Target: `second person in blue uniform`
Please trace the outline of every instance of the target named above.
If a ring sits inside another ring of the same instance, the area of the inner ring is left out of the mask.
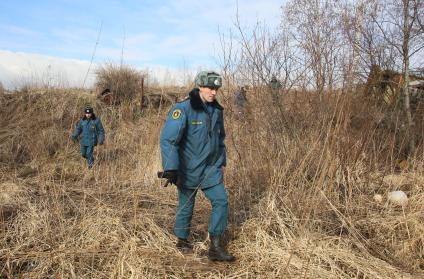
[[[178,238],[177,247],[185,251],[193,247],[188,240],[196,194],[200,188],[212,204],[212,210],[208,230],[210,236],[211,244],[208,255],[211,260],[224,261],[232,261],[236,259],[223,248],[221,242],[222,236],[227,226],[228,214],[228,197],[223,182],[223,175],[226,164],[225,135],[222,106],[216,100],[216,94],[222,83],[222,77],[214,72],[203,71],[198,74],[195,81],[197,87],[189,93],[189,98],[176,104],[170,111],[162,131],[160,139],[162,166],[164,170],[164,176],[171,177],[171,181],[178,186],[178,205],[174,230],[175,234]]]
[[[86,158],[88,168],[91,169],[94,163],[94,159],[93,155],[94,147],[98,144],[103,145],[105,137],[105,132],[101,120],[95,115],[92,107],[88,106],[84,109],[84,116],[79,120],[71,137],[74,142],[76,141],[81,134],[80,145],[80,150],[82,157]]]

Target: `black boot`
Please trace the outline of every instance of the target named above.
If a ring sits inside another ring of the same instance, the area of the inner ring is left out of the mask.
[[[177,249],[184,253],[190,252],[193,248],[193,245],[186,239],[178,238],[177,244],[176,245]]]
[[[219,236],[214,236],[210,235],[210,247],[208,255],[208,258],[213,261],[228,261],[230,262],[235,260],[235,257],[230,254],[222,247],[221,242],[221,237]]]

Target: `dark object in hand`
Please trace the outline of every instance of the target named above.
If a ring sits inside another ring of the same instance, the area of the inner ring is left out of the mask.
[[[169,183],[176,185],[177,185],[178,175],[178,171],[174,170],[168,170],[161,172],[162,171],[158,171],[157,174],[158,178],[168,179],[167,180],[165,184],[164,187],[167,187]]]

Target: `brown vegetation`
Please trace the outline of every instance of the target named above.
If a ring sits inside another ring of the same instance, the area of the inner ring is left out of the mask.
[[[330,94],[320,97],[315,94],[292,91],[283,96],[281,104],[273,104],[266,91],[253,88],[247,93],[251,105],[242,119],[234,114],[228,92],[224,89],[221,99],[226,110],[227,145],[229,158],[225,182],[229,192],[231,208],[230,226],[228,231],[229,249],[239,258],[235,264],[209,263],[206,258],[209,204],[201,195],[196,205],[192,233],[195,249],[193,254],[183,255],[174,248],[175,242],[172,230],[176,205],[176,189],[171,187],[162,188],[155,175],[160,166],[158,139],[168,109],[138,111],[133,103],[107,108],[92,95],[68,90],[58,92],[8,94],[0,96],[1,111],[0,120],[0,195],[2,218],[0,229],[0,274],[6,278],[225,278],[421,278],[424,265],[424,225],[423,221],[424,175],[422,136],[416,157],[409,158],[407,166],[400,168],[398,163],[402,158],[403,134],[378,125],[379,109],[359,94]],[[107,133],[105,146],[95,149],[96,167],[89,172],[69,138],[71,130],[79,117],[81,109],[86,103],[91,103],[102,120]],[[401,208],[374,201],[372,196],[377,193],[385,196],[390,190],[404,190],[409,198],[408,206]]]
[[[5,93],[5,90],[3,85],[0,81],[0,95]]]
[[[129,65],[124,65],[106,64],[98,68],[96,72],[97,79],[96,80],[96,87],[99,93],[99,98],[109,104],[119,104],[126,101],[131,101],[136,97],[141,95],[143,88],[144,75]]]

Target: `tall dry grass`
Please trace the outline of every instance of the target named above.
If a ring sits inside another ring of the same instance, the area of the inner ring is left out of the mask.
[[[224,90],[221,99],[225,106],[228,160],[225,182],[230,196],[231,212],[228,232],[229,248],[239,259],[233,264],[211,263],[205,258],[208,246],[207,228],[210,206],[203,196],[199,195],[193,220],[192,237],[196,247],[193,254],[183,255],[174,248],[175,242],[172,230],[176,205],[176,189],[171,187],[162,188],[155,175],[160,166],[158,138],[168,108],[140,111],[135,104],[128,103],[118,107],[105,107],[89,94],[67,90],[7,95],[0,96],[1,106],[0,154],[1,207],[3,219],[0,229],[0,260],[2,277],[45,278],[53,277],[76,278],[420,278],[424,267],[423,236],[424,226],[422,142],[416,156],[409,159],[408,169],[399,170],[398,161],[404,159],[401,130],[394,125],[382,125],[380,109],[357,94],[328,94],[323,100],[308,92],[293,92],[283,97],[281,104],[273,104],[267,91],[255,89],[248,93],[250,104],[244,116],[235,115],[230,94]],[[106,128],[106,145],[95,149],[96,167],[89,172],[78,152],[78,147],[68,139],[85,103],[91,103]],[[375,193],[385,194],[394,189],[404,190],[411,199],[405,208],[394,207],[385,202],[377,203],[372,199]]]

